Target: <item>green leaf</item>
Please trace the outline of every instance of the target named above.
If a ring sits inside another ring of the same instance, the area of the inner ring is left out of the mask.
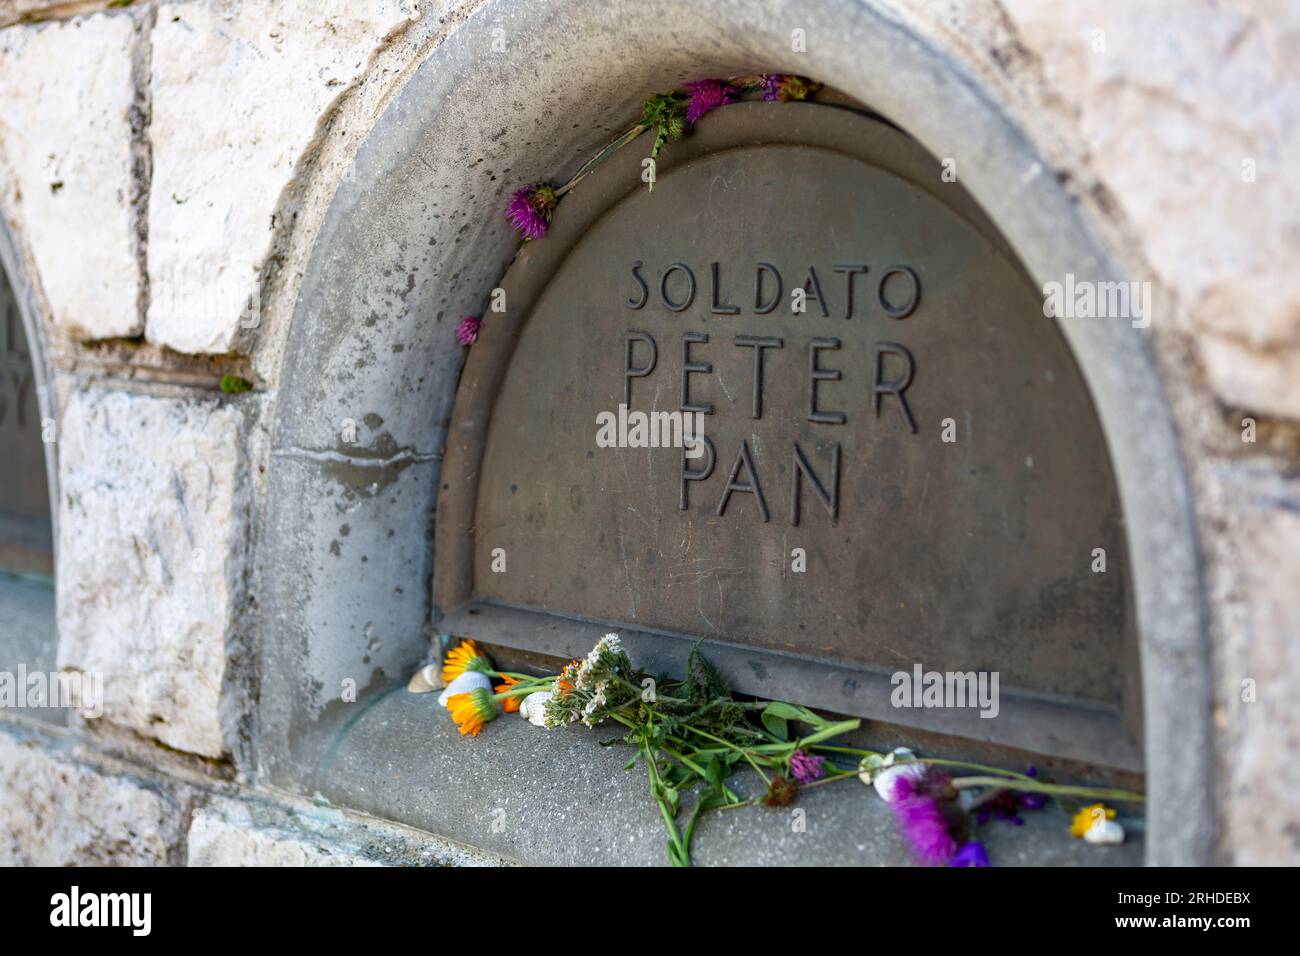
[[[766,729],[781,740],[785,741],[789,739],[788,721],[803,719],[804,709],[779,701],[772,701],[761,711],[761,720]]]
[[[712,788],[720,788],[724,776],[723,765],[715,755],[709,761],[705,768],[705,778],[707,782]]]

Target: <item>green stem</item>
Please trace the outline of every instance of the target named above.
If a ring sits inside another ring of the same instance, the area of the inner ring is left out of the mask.
[[[503,678],[507,677],[517,679],[522,682],[541,683],[553,683],[556,679],[556,675],[532,675],[516,672],[510,672],[491,670],[482,673],[490,674]]]
[[[895,766],[910,762],[922,763],[943,766],[959,767],[965,769],[975,770],[988,774],[997,774],[1020,780],[1031,781],[1036,779],[1026,774],[986,765],[965,761],[936,758],[915,758],[910,760],[900,760],[896,762]],[[818,745],[816,749],[826,751],[851,754],[863,757],[871,756],[882,757],[886,755],[877,752],[863,749],[843,746]]]
[[[741,753],[763,780],[766,785],[770,787],[771,782],[746,749],[694,727],[690,725],[683,725],[689,730],[701,736],[714,741]]]
[[[796,747],[808,747],[821,741],[859,728],[862,722],[858,719],[851,719],[830,724],[811,735],[796,741]]]
[[[1036,781],[1031,778],[1024,780],[1013,780],[1001,777],[973,776],[952,779],[952,786],[957,789],[983,787],[1041,793],[1053,796],[1072,796],[1086,799],[1137,802],[1145,802],[1145,795],[1120,789],[1049,784]],[[856,771],[843,771],[802,786],[801,790],[841,780],[860,776]],[[916,763],[923,763],[928,761],[917,759]]]
[[[791,742],[755,745],[747,749],[754,754],[778,754],[802,747],[816,746],[816,749],[830,749],[823,745],[818,745],[818,741],[858,728],[861,722],[855,719],[831,724],[807,737]],[[697,754],[710,755],[726,751],[722,748],[699,748]]]
[[[562,196],[576,186],[578,182],[611,155],[629,143],[643,132],[649,128],[648,124],[638,123],[617,137],[582,166],[569,181],[556,190],[557,197]]]
[[[647,766],[647,771],[652,793],[658,804],[668,832],[669,840],[675,851],[670,857],[670,861],[676,866],[689,866],[689,853],[688,844],[684,844],[670,808],[662,794],[665,788],[659,776],[653,751],[647,742],[643,737],[641,747]]]
[[[696,762],[691,758],[660,743],[659,748],[675,758],[703,779],[706,777],[706,771]],[[613,712],[606,715],[630,729],[640,729],[640,725]],[[685,744],[686,742],[671,736],[669,740]]]
[[[998,777],[985,777],[973,776],[953,779],[952,784],[954,788],[961,789],[976,787],[992,787],[1020,791],[1041,793],[1056,796],[1071,796],[1089,799],[1134,802],[1145,802],[1145,794],[1113,788],[1103,788],[1050,784],[1033,781],[1011,781]]]

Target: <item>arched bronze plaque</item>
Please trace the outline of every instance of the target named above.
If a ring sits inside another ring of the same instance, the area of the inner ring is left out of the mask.
[[[742,104],[720,110],[667,150],[652,193],[643,185],[635,146],[602,167],[561,204],[551,235],[525,247],[505,278],[508,312],[487,315],[482,339],[471,352],[458,393],[439,504],[435,597],[452,631],[560,656],[582,653],[601,629],[623,630],[648,668],[679,666],[683,642],[703,637],[741,691],[1119,766],[1137,766],[1134,639],[1122,516],[1103,434],[1071,352],[1016,259],[958,184],[944,181],[941,165],[895,129],[844,108],[792,104]],[[930,707],[895,692],[915,674],[997,674],[1001,702],[994,707]],[[698,412],[705,441],[694,459],[677,447],[604,447],[676,437],[664,413]]]

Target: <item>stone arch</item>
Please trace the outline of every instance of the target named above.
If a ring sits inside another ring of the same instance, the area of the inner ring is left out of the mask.
[[[694,77],[768,70],[814,75],[895,123],[937,156],[954,156],[963,182],[1040,285],[1071,272],[1106,281],[1127,278],[1087,213],[1054,176],[1043,153],[958,53],[917,32],[882,4],[831,0],[769,5],[759,13],[740,1],[699,8],[683,0],[646,5],[562,0],[547,5],[501,0],[477,10],[420,64],[363,143],[322,224],[301,288],[276,398],[262,548],[262,763],[273,781],[294,785],[296,765],[313,759],[315,731],[334,711],[337,682],[352,677],[376,687],[401,676],[423,653],[433,555],[431,535],[443,442],[462,357],[452,331],[461,314],[477,312],[516,248],[499,212],[507,192],[524,181],[569,172],[637,111],[644,95]],[[1209,664],[1196,530],[1182,453],[1146,332],[1122,322],[1075,323],[1061,327],[1084,375],[1106,434],[1126,517],[1141,654],[1149,802],[1149,860],[1154,863],[1206,863],[1211,855]],[[808,31],[807,53],[792,51],[790,30]],[[491,52],[501,29],[508,40],[506,53]]]

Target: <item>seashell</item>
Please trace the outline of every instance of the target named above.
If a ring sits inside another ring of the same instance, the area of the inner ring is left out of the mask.
[[[1084,833],[1083,839],[1087,842],[1094,845],[1117,845],[1122,844],[1125,838],[1125,832],[1121,824],[1114,820],[1104,819],[1096,822]]]
[[[444,686],[438,666],[434,664],[429,664],[418,670],[411,678],[407,686],[407,690],[412,693],[421,694],[440,689]]]
[[[913,762],[916,756],[909,748],[899,747],[886,756],[881,769],[871,775],[871,783],[878,794],[886,803],[892,803],[894,799],[894,789],[897,781],[901,775],[917,780],[926,773],[926,765]],[[897,763],[900,759],[905,762]]]
[[[552,698],[553,694],[549,691],[538,691],[527,695],[520,704],[519,715],[536,726],[545,727],[544,711],[546,702]]]
[[[491,680],[483,673],[476,671],[465,671],[453,680],[440,695],[438,699],[439,704],[446,707],[450,697],[457,694],[466,693],[479,688],[492,689]]]

